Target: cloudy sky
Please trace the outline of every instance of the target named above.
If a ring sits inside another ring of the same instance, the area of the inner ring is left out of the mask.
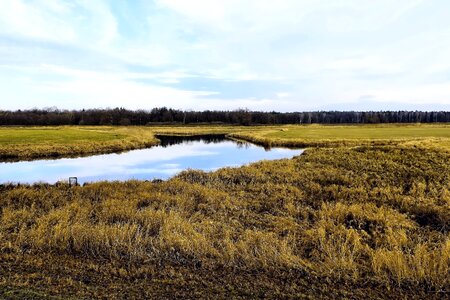
[[[450,110],[450,1],[442,0],[184,0],[95,1],[91,0],[0,0],[0,109],[13,109],[53,107],[63,108],[124,107],[134,109],[149,109],[162,106],[195,110],[248,108],[254,110],[298,111],[315,110],[386,110],[391,109]]]

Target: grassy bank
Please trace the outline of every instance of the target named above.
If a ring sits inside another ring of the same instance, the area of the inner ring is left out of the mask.
[[[229,136],[236,139],[248,141],[269,147],[281,146],[290,147],[327,147],[373,145],[371,146],[390,145],[401,145],[406,144],[426,148],[433,148],[443,150],[450,150],[450,125],[446,124],[434,125],[415,124],[411,125],[385,124],[379,125],[348,125],[344,126],[326,125],[290,125],[279,127],[274,127],[262,128],[251,131],[239,131],[230,133]]]
[[[207,298],[254,297],[332,299],[341,298],[418,298],[441,299],[449,293],[450,235],[450,153],[431,149],[424,151],[412,145],[310,149],[303,155],[290,160],[266,161],[239,168],[226,168],[214,172],[186,171],[167,181],[158,183],[134,181],[122,182],[104,182],[70,188],[66,185],[0,186],[0,292],[33,293],[40,295],[71,295],[77,298],[203,297]]]
[[[0,127],[0,160],[28,160],[40,158],[66,157],[104,153],[109,153],[141,148],[149,147],[158,143],[151,131],[141,127],[99,127],[64,126],[60,127]]]
[[[107,127],[103,126],[95,127],[74,126],[52,127],[0,127],[0,160],[26,160],[50,157],[74,156],[115,152],[148,147],[158,144],[155,134],[183,135],[224,134],[231,138],[253,142],[268,147],[274,146],[297,147],[325,147],[371,145],[397,145],[406,143],[427,148],[445,149],[450,150],[450,125],[445,124],[437,125],[401,125],[355,125],[341,126],[307,125],[263,126],[231,126],[213,125],[189,126]]]

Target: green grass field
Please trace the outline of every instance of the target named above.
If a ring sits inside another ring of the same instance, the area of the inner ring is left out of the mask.
[[[95,141],[101,142],[119,140],[126,138],[127,134],[121,134],[112,129],[108,128],[97,129],[93,128],[71,127],[20,127],[16,128],[12,127],[0,127],[0,145],[34,144],[42,144],[46,143],[53,144],[70,144]]]
[[[0,127],[0,160],[36,159],[48,157],[71,156],[107,153],[142,148],[158,144],[155,134],[181,135],[210,134],[225,134],[232,138],[244,140],[269,147],[273,146],[296,147],[325,147],[371,145],[391,145],[408,144],[420,147],[450,150],[450,125],[446,124],[436,125],[409,125],[385,124],[383,125],[349,125],[345,126],[309,125],[257,126],[226,126],[216,125],[184,126],[114,127],[102,126],[94,127],[84,126],[36,127]]]
[[[315,140],[320,139],[333,139],[337,140],[342,139],[399,139],[422,138],[450,138],[450,125],[442,125],[438,126],[434,125],[383,125],[341,126],[335,126],[314,125],[310,126],[288,126],[282,131],[278,131],[269,133],[265,136],[269,138],[294,139],[311,139]]]
[[[117,152],[153,146],[158,143],[152,132],[145,128],[137,127],[105,127],[59,126],[61,127],[0,127],[0,160],[27,160],[51,157],[71,157],[75,156]]]

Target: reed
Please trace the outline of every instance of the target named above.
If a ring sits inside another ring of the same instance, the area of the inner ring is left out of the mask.
[[[224,294],[283,297],[307,293],[308,287],[315,287],[309,296],[359,297],[364,294],[367,298],[390,297],[441,297],[449,286],[450,246],[449,234],[450,214],[450,153],[431,148],[427,151],[408,145],[387,146],[349,147],[307,149],[303,155],[291,159],[264,161],[238,168],[226,168],[211,172],[188,170],[167,181],[156,183],[140,181],[104,182],[72,187],[65,184],[6,185],[0,186],[0,283],[34,290],[44,286],[47,293],[60,294],[75,285],[80,297],[103,297],[126,282],[130,297],[154,292],[153,297],[165,295],[157,286],[172,286],[185,296],[192,296],[193,290],[212,296],[215,292]],[[72,268],[62,270],[61,261]],[[96,280],[79,279],[89,275]],[[253,292],[247,280],[257,287]],[[51,284],[44,278],[55,278]],[[73,279],[71,283],[61,277]],[[192,289],[186,289],[187,281]]]

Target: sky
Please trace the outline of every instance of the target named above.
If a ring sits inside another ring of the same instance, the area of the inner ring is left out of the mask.
[[[444,0],[219,0],[104,0],[0,0],[0,108],[9,110],[56,107],[62,109],[107,108],[149,109],[162,106],[188,110],[231,110],[243,108],[260,111],[365,110],[450,110],[450,1]]]

